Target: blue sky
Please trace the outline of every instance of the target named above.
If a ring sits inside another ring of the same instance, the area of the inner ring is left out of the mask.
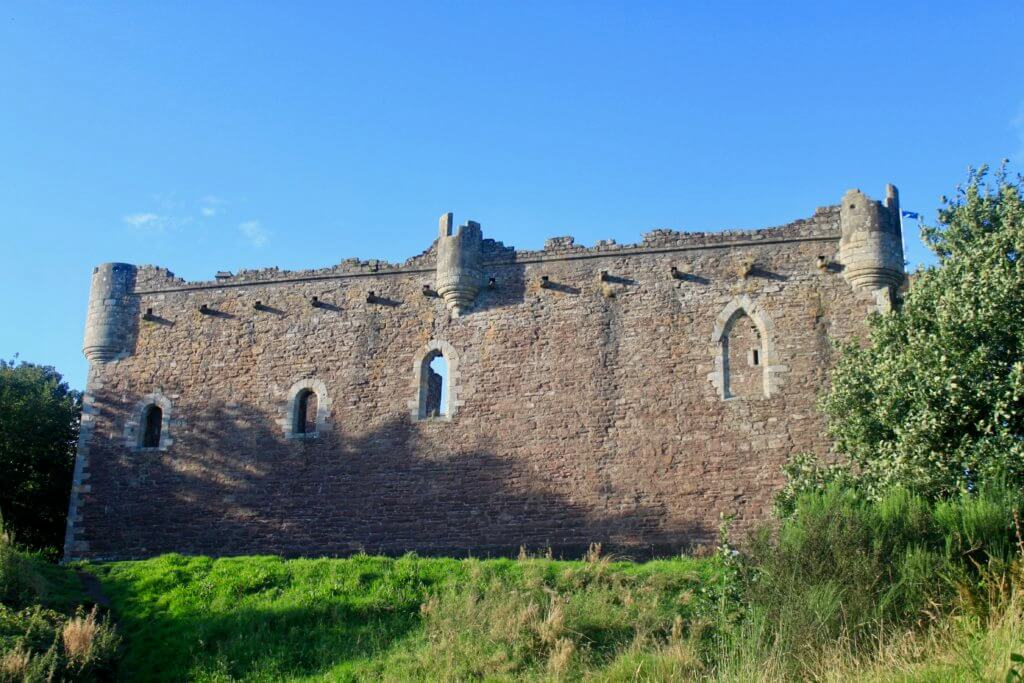
[[[9,2],[0,12],[0,356],[56,365],[76,388],[84,385],[86,365],[80,351],[91,268],[106,260],[161,264],[188,279],[209,279],[215,271],[275,265],[289,269],[327,266],[352,256],[400,261],[427,248],[443,211],[482,222],[485,234],[521,248],[539,248],[547,236],[570,234],[586,245],[604,237],[633,243],[649,228],[716,229],[771,226],[807,216],[854,186],[878,198],[888,181],[899,185],[904,206],[932,218],[940,197],[964,179],[967,165],[1024,157],[1023,4],[994,2],[724,3],[391,3]],[[927,258],[912,229],[907,255],[913,264]]]

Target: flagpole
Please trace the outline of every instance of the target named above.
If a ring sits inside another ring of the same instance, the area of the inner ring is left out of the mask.
[[[903,264],[905,269],[907,263],[906,252],[906,239],[903,218],[903,211],[901,207],[899,210],[899,218],[901,237],[901,247]]]

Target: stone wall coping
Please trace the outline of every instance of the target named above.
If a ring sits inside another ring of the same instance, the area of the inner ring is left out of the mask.
[[[541,250],[520,252],[512,252],[511,258],[483,259],[483,266],[502,266],[635,256],[775,245],[792,243],[836,241],[841,237],[839,228],[824,230],[816,234],[771,237],[770,233],[794,227],[790,226],[753,231],[726,231],[719,233],[675,233],[671,234],[704,239],[721,236],[725,238],[718,241],[660,246],[607,244],[607,240],[595,247],[574,247],[552,251]],[[168,287],[137,288],[133,293],[139,295],[249,287],[359,278],[370,278],[435,273],[435,267],[415,267],[390,265],[381,270],[354,272],[327,272],[307,271],[308,275],[268,269],[282,276],[263,279],[222,280],[189,282],[179,279],[171,280]],[[170,272],[162,268],[143,266],[146,270]]]

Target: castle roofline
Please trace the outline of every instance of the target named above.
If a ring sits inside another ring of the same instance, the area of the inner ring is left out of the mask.
[[[614,240],[600,240],[590,247],[576,243],[572,236],[553,237],[546,240],[544,248],[539,250],[519,250],[494,239],[483,239],[481,246],[482,262],[487,265],[496,265],[610,257],[624,257],[649,253],[729,248],[812,240],[838,240],[840,236],[840,206],[833,205],[818,208],[811,217],[797,220],[780,226],[757,229],[729,229],[718,231],[685,231],[657,228],[644,233],[640,242],[620,245]],[[437,257],[437,242],[436,238],[427,250],[400,263],[391,263],[383,260],[348,258],[333,266],[318,269],[286,270],[275,267],[241,270],[234,274],[221,272],[212,280],[187,281],[162,266],[144,265],[139,267],[136,289],[137,293],[264,285],[304,281],[426,273],[434,271]]]

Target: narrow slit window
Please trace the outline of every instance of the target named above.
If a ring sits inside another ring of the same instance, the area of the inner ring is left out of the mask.
[[[759,349],[751,349],[751,364],[754,366],[759,366],[760,362],[759,353]]]
[[[144,412],[142,448],[159,448],[160,442],[163,415],[160,407],[156,405],[149,405]]]
[[[297,434],[314,434],[317,430],[317,421],[318,399],[317,395],[312,389],[303,389],[296,398],[293,432]]]

